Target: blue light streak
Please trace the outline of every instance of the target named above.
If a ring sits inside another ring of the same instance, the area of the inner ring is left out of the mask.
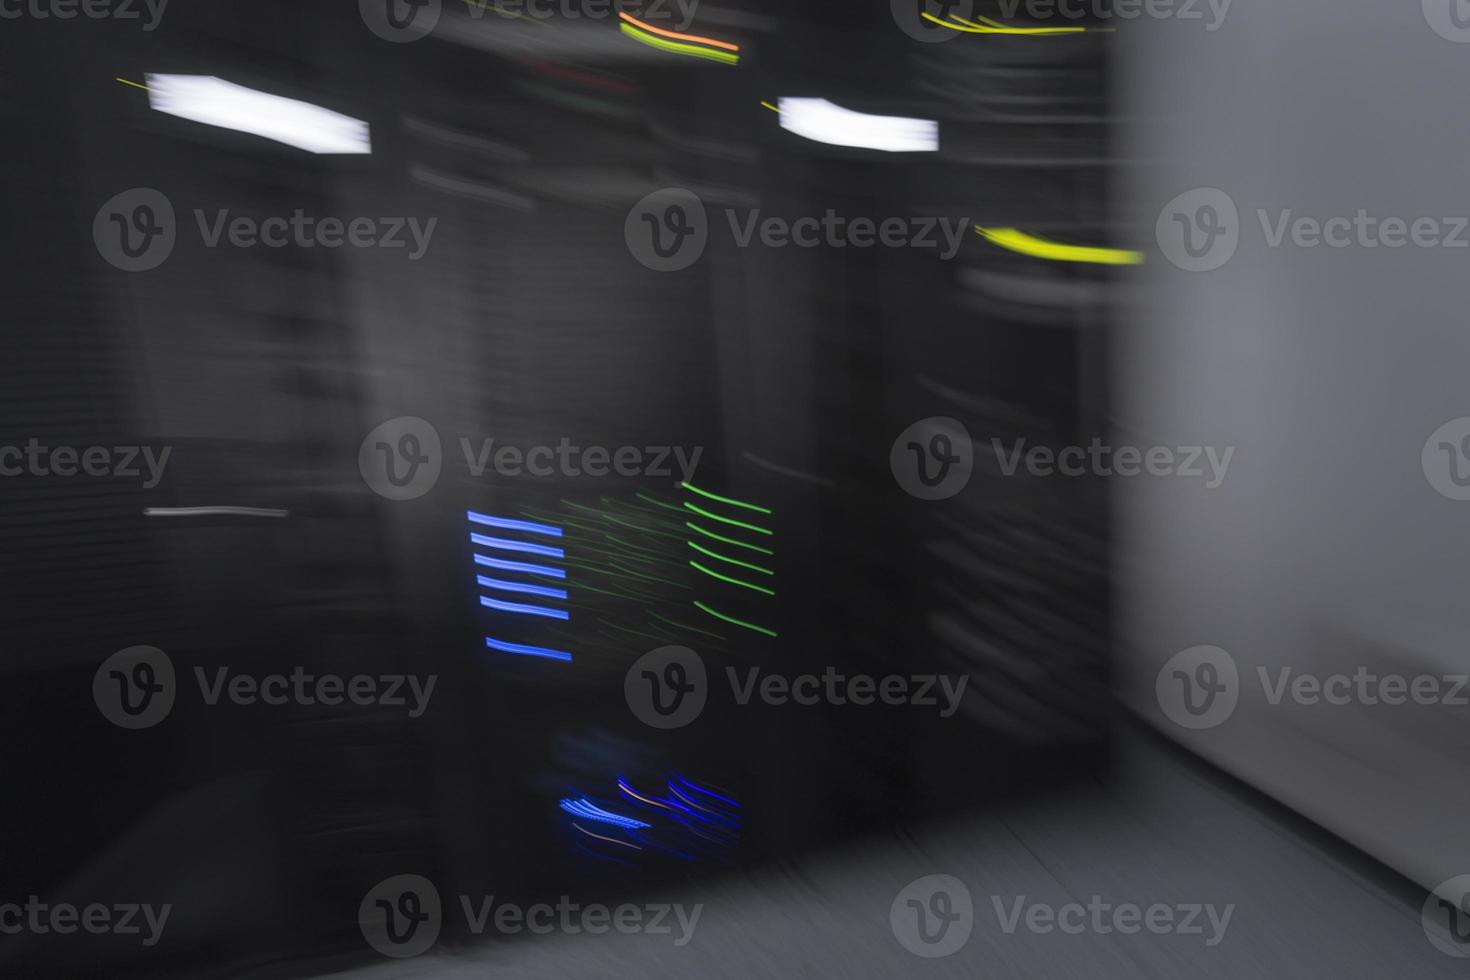
[[[573,815],[614,825],[624,829],[642,829],[651,827],[651,824],[629,817],[607,811],[593,804],[584,797],[577,800],[563,799],[558,803],[561,809]]]
[[[504,571],[509,571],[540,575],[560,579],[566,579],[566,570],[555,567],[512,561],[474,554],[473,559],[476,564]]]
[[[557,537],[563,537],[563,530],[559,527],[527,521],[483,514],[473,511],[467,511],[467,519],[473,523],[510,530],[517,530]]]
[[[476,582],[483,587],[503,591],[536,595],[550,598],[564,600],[569,596],[566,590],[547,586],[541,586],[498,579],[476,575]]]
[[[553,659],[568,662],[572,661],[572,655],[567,652],[547,648],[504,642],[486,636],[485,641],[486,646],[492,649],[508,653]]]
[[[480,595],[479,600],[481,605],[499,611],[547,617],[562,620],[569,620],[569,614],[564,610],[503,601]]]
[[[472,532],[469,539],[476,545],[502,550],[519,552],[561,559],[565,557],[565,553],[562,548],[488,536]]]
[[[740,804],[732,799],[699,786],[680,774],[674,773],[674,781],[678,782],[688,789],[705,796],[711,797],[737,809],[741,808]]]

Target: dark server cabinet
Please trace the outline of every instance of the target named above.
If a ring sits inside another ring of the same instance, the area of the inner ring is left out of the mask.
[[[380,45],[346,12],[273,2],[229,14],[177,10],[167,32],[118,38],[98,26],[11,52],[0,93],[15,128],[12,319],[5,358],[8,438],[170,447],[171,463],[158,483],[5,483],[5,590],[16,606],[6,672],[17,703],[7,722],[26,805],[5,817],[17,890],[56,898],[121,890],[175,905],[170,942],[153,951],[103,938],[62,948],[34,936],[0,954],[20,970],[150,976],[245,968],[292,975],[373,958],[359,916],[379,883],[407,873],[432,880],[442,898],[493,893],[507,900],[610,900],[690,883],[1061,782],[1104,756],[1106,502],[1096,481],[1039,481],[1003,473],[990,442],[1084,443],[1106,425],[1103,361],[1113,276],[996,249],[969,225],[1025,227],[1063,239],[1109,239],[1101,41],[1029,49],[948,45],[919,55],[882,11],[844,24],[845,59],[811,57],[834,29],[814,12],[745,8],[741,73],[719,74],[589,49],[501,50],[480,21],[446,9],[445,34],[411,45]],[[214,75],[330,105],[370,124],[372,155],[322,158],[148,111],[147,93],[113,80],[162,71]],[[202,226],[223,212],[257,221],[292,213],[434,220],[431,250],[210,247]],[[944,136],[937,154],[874,154],[795,139],[760,102],[815,93],[864,111],[934,115]],[[965,226],[950,255],[945,247],[779,249],[738,243],[735,223],[829,213]],[[433,678],[428,707],[293,700],[275,707],[206,698],[221,673]],[[103,262],[90,233],[102,202],[139,186],[167,195],[178,238],[161,268],[130,275]],[[705,254],[688,270],[653,272],[630,246],[630,208],[671,185],[694,190],[710,220]],[[141,645],[166,653],[177,692],[166,720],[130,731],[99,712],[93,684],[108,656]],[[936,416],[960,422],[973,445],[968,484],[944,500],[915,497],[903,467],[926,465]],[[792,697],[792,684],[845,684],[873,677],[869,699]],[[933,703],[884,703],[872,694],[891,676]],[[442,944],[479,941],[450,913]]]

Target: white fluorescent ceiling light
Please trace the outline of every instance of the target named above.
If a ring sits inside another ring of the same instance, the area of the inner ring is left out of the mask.
[[[150,107],[161,112],[218,127],[254,134],[317,154],[371,154],[370,127],[366,122],[305,102],[257,91],[212,76],[192,75],[146,74]]]
[[[937,120],[867,114],[843,108],[825,99],[780,97],[778,101],[780,124],[782,128],[809,139],[833,145],[866,148],[894,152],[934,152],[939,146]]]

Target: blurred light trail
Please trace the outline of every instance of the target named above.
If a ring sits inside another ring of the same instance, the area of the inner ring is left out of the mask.
[[[512,571],[547,576],[559,579],[565,579],[566,571],[556,567],[504,560],[477,554],[473,554],[473,560],[475,564],[504,571]]]
[[[727,804],[737,809],[741,809],[741,804],[731,798],[699,785],[693,781],[679,773],[673,773],[673,780],[683,784],[686,788],[703,795],[708,796]]]
[[[482,606],[499,611],[538,616],[563,620],[569,620],[569,613],[564,610],[503,601],[480,595],[479,601]]]
[[[979,234],[996,245],[1021,254],[1050,260],[1110,265],[1134,265],[1143,263],[1142,252],[1130,250],[1099,247],[1067,245],[1028,234],[1014,228],[986,228],[976,225],[975,229]]]
[[[664,509],[683,514],[682,507],[669,504],[647,495],[640,491],[634,494],[639,499]]]
[[[738,819],[728,816],[697,802],[679,790],[673,783],[669,782],[666,787],[688,806],[693,808],[694,815],[700,817],[708,822],[709,818],[700,816],[707,813],[717,821],[727,823],[738,823]]]
[[[740,50],[738,45],[732,43],[706,37],[667,30],[655,27],[637,19],[625,12],[620,12],[619,16],[623,21],[649,32],[670,39],[705,44],[732,52],[736,52]]]
[[[686,521],[684,526],[707,537],[724,543],[746,548],[773,557],[774,551],[768,549],[714,533],[690,522]]]
[[[715,610],[695,599],[693,604],[707,614],[724,621],[774,638],[778,636],[776,632],[738,619]]]
[[[199,506],[197,507],[150,507],[144,509],[144,515],[148,517],[236,516],[271,518],[284,518],[289,516],[289,510],[269,508],[260,508],[237,506]]]
[[[933,152],[939,149],[938,124],[936,120],[867,114],[843,108],[825,99],[783,97],[777,100],[781,127],[802,137],[826,144],[873,149],[891,152]]]
[[[645,639],[649,639],[661,643],[665,641],[665,638],[657,635],[636,630],[613,623],[602,617],[598,617],[598,621],[605,626],[609,628]]]
[[[665,39],[639,29],[627,22],[620,24],[620,31],[644,44],[667,52],[702,58],[732,65],[738,65],[739,55],[724,50],[677,42]],[[625,13],[621,17],[628,18]]]
[[[574,83],[618,93],[631,93],[637,91],[637,86],[631,81],[623,77],[584,68],[576,68],[551,61],[533,62],[532,67],[546,75]]]
[[[697,633],[723,641],[728,639],[722,635],[717,634],[695,627],[673,621],[650,611],[649,616],[659,620],[667,625],[678,629]]]
[[[496,640],[490,637],[485,637],[485,645],[492,649],[503,652],[522,655],[546,658],[569,662],[573,659],[570,653],[558,650]]]
[[[683,505],[689,510],[703,517],[744,529],[771,536],[771,531],[761,527],[716,514],[686,501]]]
[[[565,557],[564,549],[556,547],[489,536],[471,532],[470,539],[476,545],[497,549],[532,554],[547,557],[561,559]]]
[[[157,74],[146,74],[150,106],[157,111],[213,126],[252,134],[318,154],[368,154],[372,152],[368,123],[303,101],[269,94],[231,83],[214,76]]]
[[[765,507],[718,495],[699,488],[687,482],[681,482],[680,486],[713,501],[751,510],[768,515],[772,514],[771,510]]]
[[[1090,29],[1082,27],[1040,28],[1026,28],[1014,27],[983,17],[979,19],[985,23],[980,24],[952,15],[955,23],[938,18],[925,11],[921,11],[921,17],[941,26],[960,32],[969,33],[1030,36],[1087,33]],[[1111,29],[1103,29],[1091,32],[1111,31]]]
[[[775,575],[772,570],[750,563],[727,557],[704,547],[693,541],[685,541],[689,547],[709,557],[734,565],[768,575]]]
[[[629,784],[621,777],[617,777],[616,783],[620,790],[628,796],[643,803],[659,807],[663,809],[674,809],[666,803],[641,795],[633,790]]]
[[[567,599],[567,593],[564,589],[514,582],[477,575],[476,580],[477,584],[483,587],[503,591],[534,595],[563,600]]]
[[[773,590],[737,579],[711,570],[690,559],[689,565],[699,571],[715,579],[734,585],[772,596],[776,594]]]
[[[523,531],[557,537],[563,537],[563,529],[552,525],[490,515],[472,511],[467,511],[467,517],[473,523],[505,529]]]
[[[618,840],[593,833],[583,828],[573,820],[572,825],[574,828],[587,835],[608,842],[618,844],[639,850],[643,849],[638,845],[623,841]]]
[[[563,811],[592,820],[607,823],[627,829],[636,829],[651,828],[651,824],[623,815],[604,810],[592,803],[585,797],[575,800],[567,798],[561,800],[558,805]]]
[[[691,558],[688,565],[709,578],[750,591],[774,597],[775,590],[715,570]],[[742,508],[768,515],[773,513],[769,508],[724,496],[703,489],[683,480],[678,486],[690,493],[698,495],[708,502],[736,508]],[[682,502],[686,509],[703,517],[720,522],[731,527],[772,536],[772,531],[755,525],[721,515],[686,500]],[[686,545],[701,553],[727,563],[774,575],[772,571],[729,558],[686,539]],[[775,636],[773,631],[716,611],[697,601],[696,606],[716,617],[766,635]],[[714,536],[687,521],[687,526],[707,535]],[[732,544],[741,544],[737,539],[720,537],[722,541]]]

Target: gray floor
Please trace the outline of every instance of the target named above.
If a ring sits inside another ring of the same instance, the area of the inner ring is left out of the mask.
[[[1001,813],[928,828],[906,841],[895,837],[846,843],[806,861],[711,885],[699,894],[670,894],[668,900],[706,906],[689,943],[678,949],[667,935],[556,936],[396,961],[341,976],[362,980],[393,977],[477,978],[494,977],[929,977],[1000,978],[1221,977],[1435,978],[1464,975],[1464,964],[1432,947],[1421,928],[1416,896],[1401,883],[1196,769],[1179,757],[1136,734],[1127,734],[1121,772],[1107,785]],[[1234,903],[1233,913],[1217,945],[1205,944],[1215,930],[1202,915],[1203,934],[1035,933],[1022,924],[1007,934],[996,915],[995,896],[1009,910],[1020,896],[1055,906],[1091,900],[1135,904]],[[973,898],[974,927],[965,946],[945,958],[920,958],[903,948],[890,925],[890,907],[905,884],[929,874],[948,874],[964,882]]]

